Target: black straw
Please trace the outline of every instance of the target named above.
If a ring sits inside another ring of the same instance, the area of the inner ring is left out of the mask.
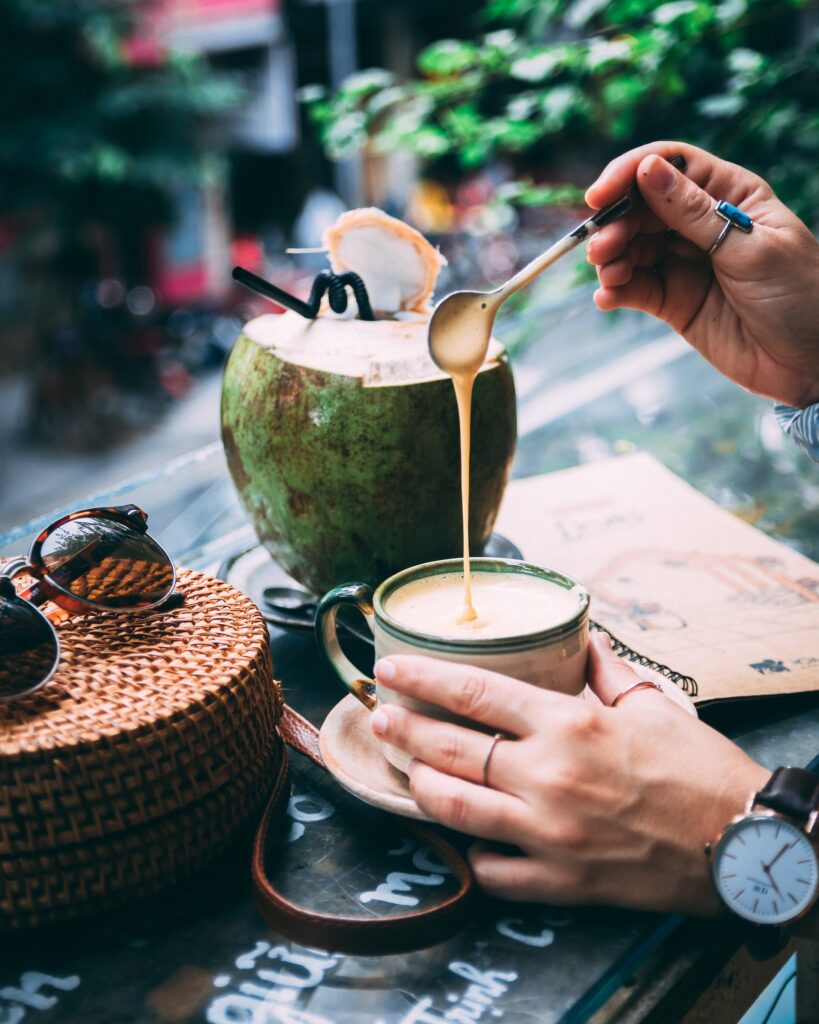
[[[236,265],[232,272],[233,279],[250,289],[268,298],[308,319],[314,319],[316,314],[308,304],[275,285],[242,267]]]
[[[314,280],[309,300],[305,302],[242,267],[236,266],[231,274],[235,280],[247,287],[308,319],[315,319],[318,313],[323,295],[327,292],[330,308],[337,314],[345,312],[348,306],[347,285],[351,287],[357,302],[359,316],[362,320],[373,321],[374,317],[365,285],[360,276],[352,272],[348,272],[338,275],[327,269],[320,271]]]

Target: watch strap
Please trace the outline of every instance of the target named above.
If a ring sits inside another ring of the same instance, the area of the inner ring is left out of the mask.
[[[805,823],[819,807],[819,776],[805,769],[790,767],[779,767],[772,774],[765,786],[756,795],[755,803],[764,806]]]
[[[761,962],[771,959],[787,946],[790,939],[789,929],[785,926],[767,925],[756,925],[752,923],[743,921],[740,926],[742,938],[745,946],[752,959]]]

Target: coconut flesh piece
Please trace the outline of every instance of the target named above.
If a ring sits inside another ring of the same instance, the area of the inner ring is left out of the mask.
[[[430,301],[440,270],[447,260],[417,230],[376,208],[365,208],[346,212],[324,233],[323,241],[328,250],[333,271],[338,274],[351,270],[361,277],[367,289],[373,311],[383,317],[392,317],[403,311],[428,312]]]

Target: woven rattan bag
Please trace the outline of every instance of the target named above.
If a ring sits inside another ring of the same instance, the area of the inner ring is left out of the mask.
[[[55,678],[37,694],[0,706],[0,929],[36,925],[106,908],[158,889],[190,873],[225,848],[240,827],[256,817],[283,772],[283,746],[276,731],[282,708],[281,689],[272,677],[267,627],[256,607],[232,586],[192,570],[179,570],[178,583],[185,604],[173,610],[136,615],[95,614],[75,618],[60,627],[61,661]]]

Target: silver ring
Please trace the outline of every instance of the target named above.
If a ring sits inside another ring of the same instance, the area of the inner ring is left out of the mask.
[[[654,682],[646,680],[642,680],[634,683],[625,688],[617,694],[608,706],[614,708],[626,696],[640,689],[649,688],[656,690],[662,694],[663,692],[661,686]]]
[[[483,765],[483,786],[489,788],[488,776],[491,758],[499,741],[509,738],[502,732],[496,732],[493,737],[485,758]]]
[[[750,233],[754,224],[753,219],[737,207],[723,200],[715,202],[713,210],[725,222],[715,240],[707,252],[709,256],[719,247],[732,227],[736,227],[745,233]]]
[[[711,255],[716,250],[734,225],[730,220],[727,220],[721,229],[715,240],[711,246],[707,251],[707,255]]]

